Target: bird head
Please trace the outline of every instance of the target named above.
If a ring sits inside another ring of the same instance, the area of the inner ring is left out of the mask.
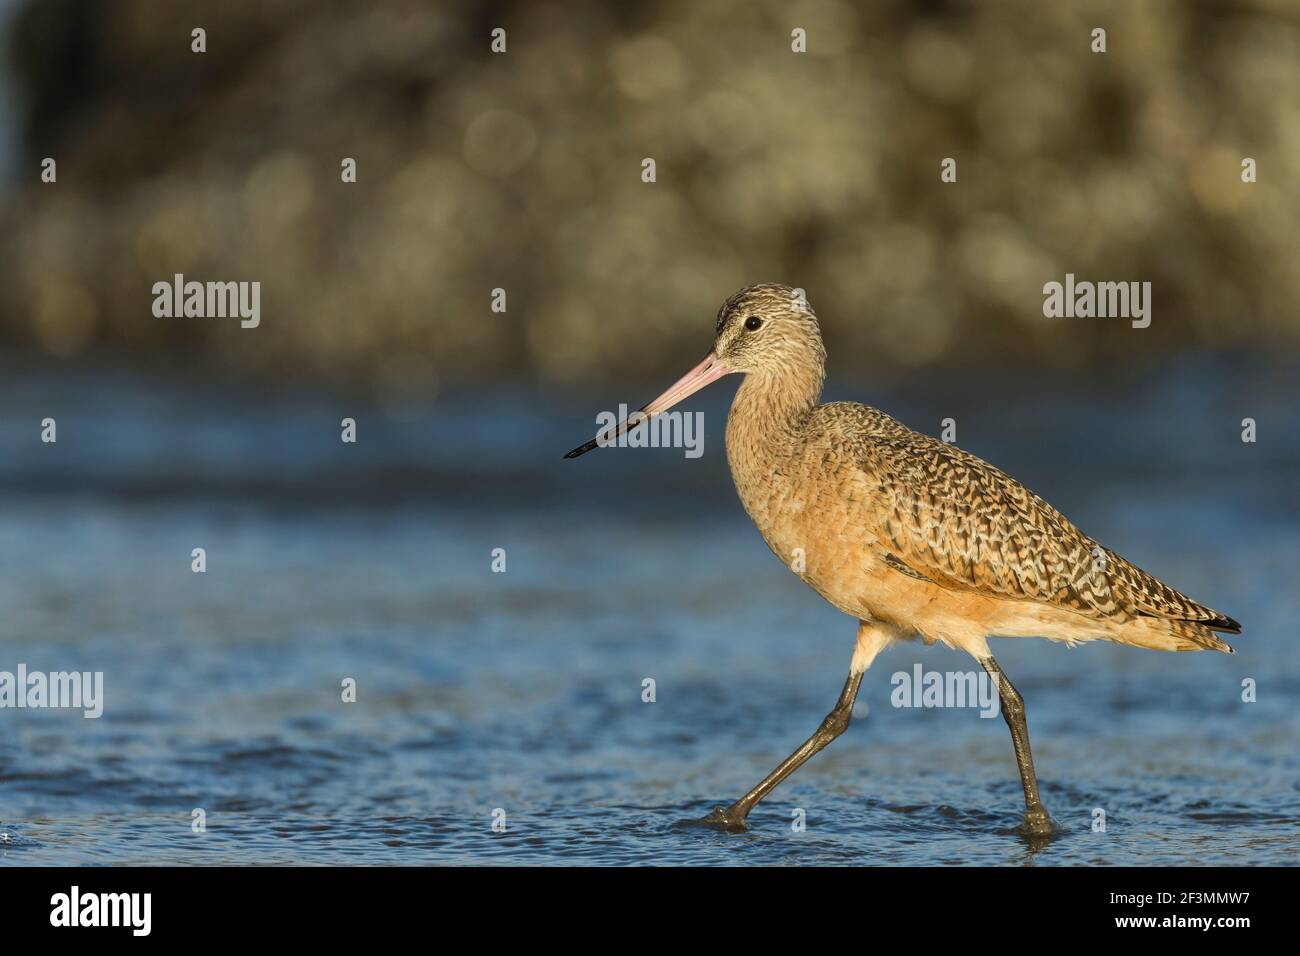
[[[607,444],[654,415],[667,410],[723,376],[733,373],[769,375],[774,378],[794,370],[807,370],[815,374],[819,388],[825,353],[815,315],[802,290],[779,284],[759,284],[742,289],[724,302],[717,315],[713,348],[699,364],[660,395],[623,421],[567,454],[565,458],[574,458],[596,447]]]
[[[745,373],[757,372],[778,374],[811,361],[819,366],[824,363],[825,353],[815,313],[802,290],[779,284],[762,284],[744,288],[724,302],[717,315],[713,356],[732,372]]]

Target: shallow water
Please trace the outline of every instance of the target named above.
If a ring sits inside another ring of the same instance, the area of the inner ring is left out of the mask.
[[[904,709],[890,705],[892,673],[975,669],[961,654],[911,643],[890,649],[867,674],[852,728],[758,807],[744,836],[673,826],[743,793],[810,732],[836,699],[851,652],[854,624],[803,587],[765,548],[734,498],[722,453],[721,428],[729,387],[705,399],[706,454],[692,461],[673,449],[600,451],[572,463],[559,457],[593,430],[596,412],[647,394],[546,395],[508,392],[446,398],[424,416],[391,416],[332,397],[272,394],[104,367],[56,372],[16,364],[0,369],[0,669],[104,671],[106,706],[99,720],[60,710],[0,710],[0,861],[18,865],[127,863],[616,864],[1293,864],[1300,816],[1300,655],[1295,628],[1297,427],[1291,369],[1185,362],[1091,385],[1013,378],[841,389],[830,397],[870,400],[931,433],[946,415],[958,419],[958,442],[1021,478],[1115,550],[1247,625],[1235,657],[1002,640],[993,649],[1025,697],[1044,799],[1064,835],[1036,848],[1012,832],[1023,806],[1006,726],[971,709]],[[339,443],[338,420],[358,416],[360,442]],[[58,419],[58,445],[40,445],[36,422]],[[1258,419],[1259,442],[1241,444],[1241,417]],[[207,548],[208,572],[190,572],[191,548]],[[506,549],[507,573],[491,573],[491,550]],[[1258,681],[1258,702],[1242,703],[1242,679]],[[341,701],[343,679],[356,679],[357,702]],[[206,812],[206,833],[191,832],[193,809]],[[642,702],[643,679],[655,680],[656,701]],[[1106,811],[1106,832],[1091,830],[1096,808]]]

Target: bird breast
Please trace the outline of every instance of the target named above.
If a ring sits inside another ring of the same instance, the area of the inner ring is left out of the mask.
[[[856,464],[845,468],[835,455],[793,435],[756,434],[751,430],[736,426],[734,415],[727,432],[728,458],[739,499],[770,549],[778,558],[832,604],[847,613],[863,616],[869,611],[874,579],[887,570],[879,553],[878,538],[868,524],[875,510]]]

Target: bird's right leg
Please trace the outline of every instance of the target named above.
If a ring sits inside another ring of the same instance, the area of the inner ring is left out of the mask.
[[[855,701],[863,675],[878,653],[892,641],[895,633],[875,623],[860,622],[855,649],[849,673],[835,706],[809,738],[760,782],[730,807],[718,808],[698,822],[714,828],[737,832],[747,829],[746,818],[754,806],[791,774],[838,736],[849,726]]]
[[[1023,699],[991,655],[979,658],[979,662],[993,681],[999,692],[1004,719],[1010,731],[1025,798],[1026,808],[1024,828],[1027,835],[1042,837],[1053,833],[1055,828],[1040,800],[1029,740]]]

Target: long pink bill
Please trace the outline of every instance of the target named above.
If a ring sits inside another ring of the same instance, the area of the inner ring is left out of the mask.
[[[730,372],[729,368],[710,353],[704,360],[659,396],[632,414],[628,418],[565,455],[566,459],[576,458],[597,447],[602,447],[616,441],[619,437],[656,414],[665,411]]]

